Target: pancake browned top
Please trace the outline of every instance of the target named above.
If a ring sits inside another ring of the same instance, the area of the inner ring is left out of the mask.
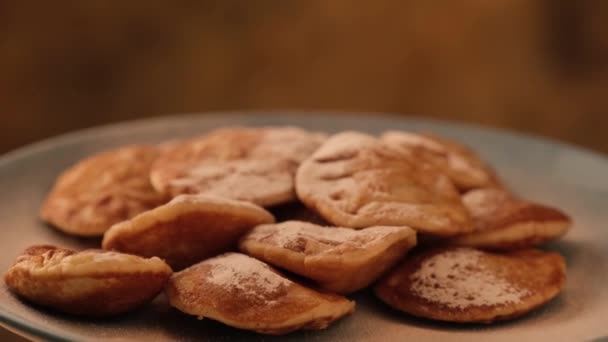
[[[343,132],[330,137],[310,158],[303,162],[298,170],[296,180],[296,191],[301,201],[333,224],[344,227],[361,228],[377,225],[408,226],[420,232],[436,235],[445,236],[464,233],[471,230],[469,217],[462,203],[458,192],[450,180],[431,166],[419,160],[413,155],[387,145],[372,136],[355,132]]]
[[[416,316],[440,320],[458,322],[489,322],[517,317],[544,304],[556,296],[565,285],[566,269],[564,259],[557,253],[548,253],[533,249],[520,250],[504,254],[491,253],[464,247],[450,247],[424,251],[405,260],[403,264],[383,278],[375,287],[376,294],[382,301],[395,308]]]
[[[566,233],[571,225],[571,219],[564,213],[558,209],[519,199],[505,190],[488,188],[473,190],[463,195],[463,202],[471,215],[473,223],[473,231],[469,233],[449,239],[448,243],[458,245],[497,249],[509,249],[535,245],[561,237]]]
[[[167,147],[154,164],[151,173],[151,179],[154,186],[158,191],[174,196],[181,194],[192,194],[199,193],[240,200],[250,201],[263,206],[270,206],[292,201],[295,197],[294,188],[294,174],[300,162],[309,156],[321,143],[325,138],[324,134],[310,132],[294,127],[276,127],[242,128],[236,127],[219,129],[197,138],[192,139]]]
[[[149,180],[150,167],[158,152],[156,147],[143,145],[134,145],[103,152],[87,158],[81,161],[61,174],[51,191],[47,196],[42,206],[40,214],[43,220],[52,224],[61,230],[70,234],[85,236],[101,236],[110,226],[157,206],[166,201],[164,197],[155,191]]]
[[[171,305],[184,312],[202,318],[207,317],[237,328],[245,329],[267,334],[283,334],[300,329],[322,329],[341,317],[354,311],[354,303],[341,296],[318,292],[300,285],[286,278],[265,263],[239,253],[228,253],[199,263],[174,274],[165,290]]]
[[[471,149],[466,146],[456,142],[439,136],[426,133],[418,133],[403,131],[388,131],[383,133],[381,139],[388,144],[408,149],[417,149],[419,153],[419,157],[425,161],[434,165],[448,176],[461,191],[465,191],[470,189],[484,187],[494,187],[499,186],[498,177],[492,168],[486,163]]]
[[[72,314],[95,316],[102,316],[122,313],[138,307],[155,297],[162,289],[172,272],[171,268],[160,259],[155,257],[148,259],[121,253],[97,250],[87,250],[79,252],[52,246],[40,246],[29,247],[22,255],[18,257],[15,263],[6,273],[4,279],[9,288],[18,295],[34,303]]]
[[[240,241],[240,249],[246,253],[274,265],[316,281],[322,287],[335,293],[350,293],[366,287],[404,256],[416,243],[416,233],[411,228],[379,226],[358,230],[336,227],[324,227],[302,221],[289,221],[276,224],[269,224],[257,226]]]
[[[235,249],[239,238],[257,225],[274,222],[274,217],[264,209],[252,203],[203,195],[180,195],[167,204],[141,214],[132,219],[115,225],[104,235],[103,244],[103,249],[111,249],[143,256],[157,256],[163,258],[176,270],[189,266],[204,259]]]

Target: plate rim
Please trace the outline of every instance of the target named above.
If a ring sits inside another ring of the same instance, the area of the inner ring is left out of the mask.
[[[260,116],[279,119],[283,116],[315,119],[329,116],[333,119],[339,118],[344,121],[359,120],[371,120],[376,119],[417,122],[428,124],[446,124],[465,129],[480,130],[505,136],[513,136],[519,138],[557,146],[575,151],[579,153],[583,153],[608,163],[608,154],[571,142],[552,137],[474,122],[445,118],[431,118],[415,115],[391,112],[322,110],[318,111],[312,110],[262,110],[236,111],[217,111],[183,112],[169,113],[152,117],[118,121],[74,130],[52,136],[24,144],[8,151],[0,155],[0,167],[7,163],[25,156],[48,148],[52,145],[68,144],[73,141],[99,131],[114,131],[126,127],[137,126],[144,123],[158,125],[175,121],[183,121],[188,119],[209,120],[220,120],[227,117],[234,119],[251,119],[251,116]],[[312,114],[317,118],[311,118]],[[242,126],[248,126],[245,122]]]

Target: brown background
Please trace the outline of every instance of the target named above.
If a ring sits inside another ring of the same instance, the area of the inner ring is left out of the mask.
[[[0,0],[0,152],[50,135],[107,122],[179,112],[275,108],[384,111],[469,121],[552,136],[608,153],[608,137],[603,132],[608,123],[608,2],[600,0],[567,1],[563,0],[457,1],[353,1],[349,0],[267,1],[192,1],[170,2],[145,1],[113,2],[12,2]]]
[[[253,109],[303,109],[381,111],[468,121],[554,137],[608,153],[608,92],[608,2],[603,0],[393,1],[312,0],[302,1],[191,1],[165,2],[137,0],[126,2],[30,2],[0,0],[0,153],[32,141],[72,130],[109,122],[181,112]]]

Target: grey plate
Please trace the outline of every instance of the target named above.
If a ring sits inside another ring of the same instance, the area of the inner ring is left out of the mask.
[[[250,113],[240,114],[194,115],[133,122],[97,128],[63,136],[36,144],[11,153],[0,159],[0,215],[1,229],[0,270],[6,270],[21,251],[31,244],[48,243],[80,249],[99,245],[99,240],[82,240],[67,236],[47,227],[37,220],[38,206],[58,173],[84,156],[100,150],[134,142],[156,142],[166,139],[195,135],[212,128],[225,125],[252,125],[291,124],[309,128],[330,131],[353,129],[376,133],[386,129],[429,130],[452,137],[471,145],[496,166],[510,187],[525,197],[564,208],[575,219],[575,226],[565,239],[545,248],[561,252],[567,258],[569,280],[565,291],[556,299],[541,309],[516,321],[488,326],[466,326],[438,323],[412,318],[389,309],[366,292],[352,296],[357,302],[357,312],[322,332],[300,332],[279,338],[290,341],[398,341],[497,340],[594,340],[608,335],[608,259],[608,162],[604,157],[563,144],[500,131],[442,122],[384,116],[356,116],[303,113],[289,115]],[[132,340],[159,341],[243,340],[270,341],[279,339],[231,329],[210,320],[199,321],[169,308],[162,297],[139,311],[117,318],[102,320],[81,319],[51,312],[23,303],[10,294],[4,286],[0,286],[0,322],[28,335],[49,340],[106,341]]]

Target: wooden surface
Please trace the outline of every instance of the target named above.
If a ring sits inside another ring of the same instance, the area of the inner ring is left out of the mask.
[[[345,0],[270,1],[184,1],[163,3],[139,0],[124,2],[0,2],[0,153],[52,135],[105,123],[181,112],[260,109],[299,109],[381,111],[466,121],[549,136],[606,153],[608,149],[608,92],[608,2],[599,0],[426,1],[390,1],[356,2]]]

